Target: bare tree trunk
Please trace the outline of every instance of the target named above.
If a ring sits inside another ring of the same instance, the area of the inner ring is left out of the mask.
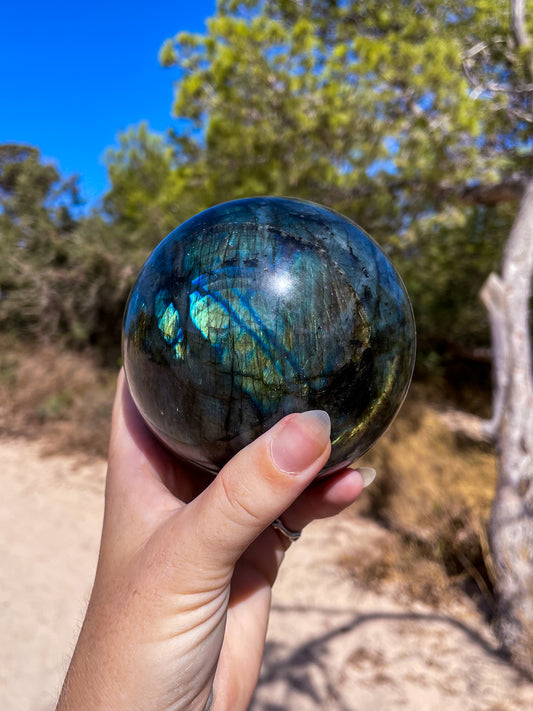
[[[533,387],[531,367],[531,344],[529,320],[529,303],[533,270],[533,180],[529,180],[516,219],[506,246],[501,278],[493,274],[489,277],[481,295],[489,313],[493,345],[494,385],[494,404],[492,420],[485,426],[495,438],[499,462],[499,473],[489,530],[496,577],[496,585],[499,602],[498,617],[498,633],[504,647],[511,655],[515,664],[529,675],[533,677]]]
[[[524,185],[518,213],[506,245],[501,277],[491,273],[481,292],[481,297],[488,311],[491,326],[494,391],[492,419],[487,421],[466,413],[452,412],[443,413],[442,419],[451,429],[479,441],[490,441],[496,445],[499,466],[497,486],[492,508],[489,530],[496,590],[498,597],[497,630],[504,649],[509,653],[515,665],[533,679],[533,399],[532,348],[529,313],[533,273],[533,178],[516,179],[514,195]],[[533,43],[527,31],[525,0],[510,0],[511,33],[529,84],[533,79]],[[470,198],[488,204],[510,197],[509,190],[495,190],[470,193]],[[525,120],[533,122],[533,109]],[[533,91],[528,90],[533,107]],[[468,199],[467,191],[462,194]]]

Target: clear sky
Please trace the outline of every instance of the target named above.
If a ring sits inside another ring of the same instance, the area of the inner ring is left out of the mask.
[[[67,1],[9,0],[2,5],[0,16],[0,142],[25,142],[39,147],[46,158],[54,159],[65,176],[80,174],[83,194],[91,205],[106,188],[106,176],[102,156],[106,148],[115,143],[117,132],[147,119],[152,129],[163,131],[171,126],[172,84],[178,75],[176,69],[162,69],[158,63],[158,51],[164,40],[182,30],[203,32],[205,19],[215,12],[215,0],[130,0],[94,0],[82,3]]]

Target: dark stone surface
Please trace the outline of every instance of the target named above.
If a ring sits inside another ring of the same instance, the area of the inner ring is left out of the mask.
[[[124,321],[123,352],[127,379],[136,405],[151,428],[175,453],[214,473],[239,450],[289,412],[324,408],[332,419],[332,453],[326,471],[333,471],[360,457],[387,428],[402,403],[411,379],[415,352],[415,328],[409,298],[393,266],[375,242],[350,221],[335,212],[312,203],[280,198],[251,198],[222,204],[191,218],[162,241],[144,265],[130,294]]]

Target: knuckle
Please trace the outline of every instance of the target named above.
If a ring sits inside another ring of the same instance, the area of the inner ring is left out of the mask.
[[[223,508],[229,518],[235,523],[250,525],[255,527],[262,522],[261,512],[257,510],[257,505],[254,494],[241,478],[234,475],[230,475],[226,472],[222,472],[219,477],[221,493],[224,499],[224,503]]]

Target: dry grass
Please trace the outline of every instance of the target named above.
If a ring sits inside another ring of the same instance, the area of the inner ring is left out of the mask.
[[[475,596],[489,615],[493,607],[491,567],[486,530],[496,479],[496,460],[493,452],[487,447],[462,440],[447,430],[438,417],[436,404],[429,403],[424,389],[414,387],[399,416],[389,431],[366,458],[364,463],[376,467],[378,475],[368,494],[365,514],[380,520],[391,532],[381,548],[364,561],[342,561],[367,585],[382,584],[385,580],[399,582],[401,590],[408,596],[436,604],[459,588],[466,589]]]
[[[75,451],[95,456],[106,456],[107,452],[111,409],[117,372],[98,367],[96,358],[89,354],[64,351],[50,344],[28,346],[4,337],[0,341],[0,433],[21,436],[45,438],[50,451],[70,452]]]

